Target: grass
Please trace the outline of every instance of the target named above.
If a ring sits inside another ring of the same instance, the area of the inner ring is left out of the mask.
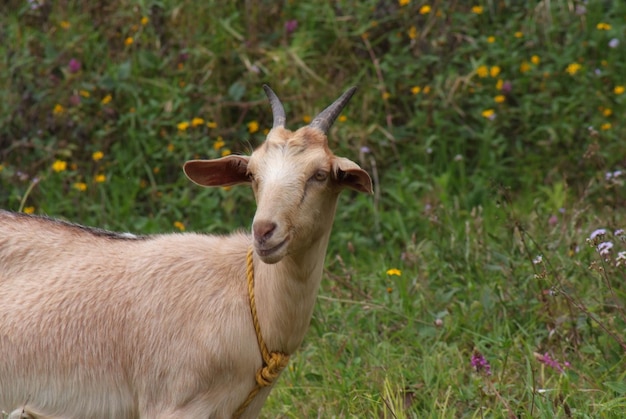
[[[179,167],[185,159],[248,151],[262,141],[272,114],[259,86],[267,81],[285,102],[291,128],[301,125],[350,85],[359,84],[359,92],[330,133],[331,148],[366,167],[376,181],[376,192],[371,198],[347,193],[341,198],[320,296],[307,338],[264,407],[263,417],[466,417],[621,417],[626,410],[626,313],[624,209],[625,125],[626,7],[619,1],[463,2],[448,1],[224,2],[118,1],[108,2],[9,2],[0,6],[4,24],[0,33],[3,62],[0,80],[0,207],[50,215],[90,225],[142,233],[177,231],[225,232],[248,226],[255,206],[246,188],[199,190],[185,180]],[[605,233],[591,239],[592,232],[602,227]]]

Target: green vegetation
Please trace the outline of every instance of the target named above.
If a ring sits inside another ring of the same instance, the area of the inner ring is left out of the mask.
[[[96,2],[9,1],[1,4],[0,52],[0,208],[51,215],[88,225],[140,233],[179,231],[225,232],[249,226],[255,207],[247,188],[202,190],[186,181],[180,167],[186,159],[249,151],[263,140],[272,115],[260,85],[268,82],[286,104],[289,127],[299,127],[353,83],[360,89],[328,137],[336,153],[358,161],[376,180],[376,194],[370,197],[347,193],[341,199],[327,260],[327,270],[308,337],[262,410],[265,417],[444,417],[620,417],[626,410],[626,253],[624,180],[626,124],[626,2],[616,1],[448,1],[420,2],[408,0],[241,2],[148,0]]]

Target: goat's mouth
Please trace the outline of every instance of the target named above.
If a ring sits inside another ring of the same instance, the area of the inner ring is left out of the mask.
[[[289,237],[286,237],[285,239],[276,245],[268,248],[264,246],[257,243],[255,247],[257,254],[267,263],[274,263],[280,260],[283,256],[283,252],[281,252],[286,246],[289,240]]]

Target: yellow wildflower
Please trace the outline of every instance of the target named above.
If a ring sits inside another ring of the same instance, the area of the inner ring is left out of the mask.
[[[415,26],[411,26],[408,32],[408,35],[410,39],[415,39],[417,36],[417,30]]]
[[[149,18],[147,16],[143,16],[140,21],[143,26],[147,25],[149,22]]]
[[[303,122],[307,124],[311,122],[312,119],[310,115],[304,115],[302,118]]]
[[[213,148],[216,150],[220,150],[223,146],[224,148],[225,142],[222,140],[224,139],[220,136],[219,135],[213,145]]]
[[[87,184],[83,182],[77,182],[73,184],[74,188],[82,192],[86,191],[87,189]]]
[[[177,128],[179,131],[183,131],[187,130],[190,124],[186,121],[184,121],[177,124]]]
[[[347,121],[347,117],[345,115],[341,115],[338,117],[338,121],[340,122],[344,122]]]
[[[526,61],[524,61],[520,64],[519,71],[522,73],[524,73],[530,70],[531,68],[530,64]]]
[[[610,28],[612,28],[610,24],[602,22],[601,22],[597,24],[596,27],[598,30],[602,30],[607,31],[612,29]]]
[[[487,36],[487,42],[490,43],[494,43],[496,40],[497,39],[493,36],[489,36],[488,38]]]
[[[253,134],[259,130],[259,125],[257,121],[252,121],[248,123],[247,122],[247,126],[249,133]]]
[[[421,91],[421,87],[419,86],[413,86],[411,89],[411,93],[414,95],[416,95],[420,93]]]
[[[206,123],[206,126],[211,129],[217,128],[217,123],[212,121]]]
[[[110,94],[108,94],[101,100],[101,104],[104,105],[105,105],[111,102],[112,100],[112,95]]]
[[[495,116],[495,111],[492,109],[487,109],[483,111],[482,112],[481,114],[484,118],[489,119],[493,119]]]
[[[498,66],[492,66],[490,69],[490,76],[494,78],[498,76],[500,74],[501,70],[502,69]]]
[[[391,287],[387,287],[387,293],[391,293],[393,292],[393,288]]]
[[[97,151],[92,154],[92,159],[97,162],[97,161],[101,160],[104,157],[104,153],[101,151]]]
[[[389,99],[391,95],[390,94],[390,93],[386,91],[382,93],[382,99],[385,100]]]
[[[487,66],[486,65],[482,65],[478,67],[476,71],[478,76],[482,78],[484,78],[488,76],[489,74],[489,70]]]
[[[391,268],[386,271],[386,274],[390,276],[401,276],[401,270],[400,270],[396,268]]]
[[[64,20],[59,23],[60,27],[66,30],[70,28],[71,26],[70,22]]]
[[[604,108],[602,111],[603,116],[608,117],[612,115],[612,109],[608,108]]]
[[[429,93],[431,89],[430,86],[425,86],[423,89],[423,93],[426,94],[428,94]]]
[[[429,5],[424,5],[419,9],[419,13],[422,15],[424,15],[430,13],[432,9],[431,8]]]
[[[203,119],[199,117],[194,117],[191,122],[191,126],[194,127],[200,126],[200,125],[204,124],[204,119]]]
[[[53,171],[58,173],[66,170],[67,168],[67,162],[61,160],[57,160],[53,163],[52,168]]]
[[[581,65],[577,63],[572,63],[568,65],[565,71],[571,75],[575,75],[581,68]]]
[[[53,109],[53,114],[58,115],[63,114],[65,110],[63,106],[59,104],[56,104]]]
[[[23,212],[26,214],[33,214],[35,211],[35,207],[33,206],[30,206],[23,208]]]
[[[612,124],[607,122],[607,123],[602,124],[600,127],[601,130],[605,131],[611,129],[612,125]]]
[[[619,86],[615,86],[614,91],[614,92],[616,95],[620,95],[624,93],[625,89],[626,88],[622,85],[617,85]]]
[[[399,6],[405,6],[409,4],[410,2],[410,0],[398,0]]]
[[[485,9],[481,6],[477,5],[478,6],[473,6],[471,10],[472,12],[473,13],[478,14],[482,14],[484,10]]]
[[[181,231],[185,231],[186,227],[185,226],[182,222],[178,221],[175,221],[173,224],[174,227]]]
[[[519,31],[518,31],[514,33],[514,37],[518,38],[522,38],[523,36],[523,32]]]
[[[128,46],[132,45],[134,41],[133,37],[128,37],[124,40],[124,44],[127,46]]]
[[[497,90],[501,90],[503,86],[503,81],[502,79],[498,79],[496,84],[496,88]]]
[[[99,174],[95,176],[94,181],[97,183],[104,183],[106,180],[106,175],[102,174]]]
[[[532,64],[537,65],[540,63],[540,57],[537,55],[533,55],[530,60],[531,60]]]
[[[166,148],[169,152],[173,152],[175,148],[175,146],[171,143],[169,143]]]
[[[227,156],[231,154],[231,150],[227,148],[224,148],[221,153],[222,158],[223,157]]]
[[[494,97],[494,101],[497,103],[502,103],[506,101],[506,97],[503,95],[498,95]]]
[[[85,98],[89,98],[90,96],[90,92],[86,90],[79,90],[79,95]]]

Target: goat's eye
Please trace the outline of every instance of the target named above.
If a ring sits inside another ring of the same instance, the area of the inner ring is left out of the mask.
[[[328,177],[328,172],[323,170],[318,170],[311,178],[319,182],[325,181]]]

